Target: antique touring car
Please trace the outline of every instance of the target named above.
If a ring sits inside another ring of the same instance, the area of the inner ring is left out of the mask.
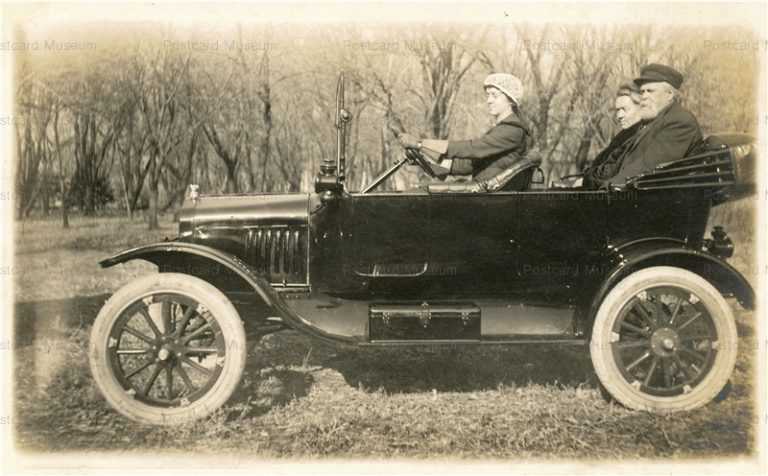
[[[96,383],[110,404],[127,418],[151,424],[177,424],[207,415],[224,404],[238,386],[245,366],[247,338],[290,328],[329,342],[361,346],[543,343],[587,345],[599,381],[613,398],[629,408],[664,413],[694,409],[711,401],[726,386],[737,356],[737,333],[729,296],[750,310],[756,298],[748,282],[725,261],[735,248],[721,226],[704,238],[710,208],[743,192],[753,159],[750,143],[742,137],[711,137],[698,153],[603,190],[548,188],[537,181],[537,161],[528,159],[484,184],[437,183],[413,192],[376,192],[378,186],[406,163],[428,167],[417,151],[405,151],[407,155],[358,193],[345,189],[345,126],[350,114],[343,109],[343,76],[337,90],[337,158],[323,161],[313,193],[201,195],[193,185],[180,213],[179,234],[172,240],[128,250],[100,262],[104,268],[138,258],[156,264],[160,272],[133,281],[115,293],[102,308],[92,329],[89,360]]]

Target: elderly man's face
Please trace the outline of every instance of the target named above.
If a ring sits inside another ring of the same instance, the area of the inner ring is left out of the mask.
[[[622,129],[627,129],[636,123],[641,120],[641,110],[640,105],[633,100],[629,95],[624,95],[616,98],[615,101],[615,114],[617,122],[619,123]]]
[[[656,117],[660,111],[670,104],[674,98],[674,92],[672,86],[665,82],[649,82],[640,86],[641,96],[641,115],[643,119],[652,119]]]

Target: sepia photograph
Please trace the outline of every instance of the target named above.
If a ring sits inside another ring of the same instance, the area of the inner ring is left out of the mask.
[[[766,173],[768,9],[767,3],[613,3],[327,2],[310,3],[0,3],[2,244],[0,248],[3,474],[176,472],[294,474],[510,474],[766,474],[766,275]]]

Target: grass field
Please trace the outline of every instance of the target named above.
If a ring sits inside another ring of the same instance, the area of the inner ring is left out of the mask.
[[[661,416],[632,411],[602,399],[585,349],[532,346],[509,348],[446,348],[361,350],[328,346],[293,332],[277,333],[252,343],[246,375],[235,397],[213,417],[177,428],[155,428],[132,423],[111,410],[96,389],[87,366],[87,340],[93,318],[109,294],[134,277],[155,271],[148,263],[136,262],[101,271],[96,262],[114,251],[174,235],[175,225],[165,221],[161,230],[149,234],[144,223],[113,219],[74,219],[70,230],[62,230],[57,221],[31,221],[17,227],[16,242],[15,417],[16,442],[20,449],[35,452],[65,452],[87,450],[143,451],[147,449],[215,454],[230,452],[266,457],[310,457],[505,458],[605,460],[635,458],[687,460],[723,456],[748,456],[755,451],[754,358],[757,344],[751,312],[737,310],[738,328],[742,337],[739,358],[728,398],[691,413]],[[743,223],[733,236],[750,245],[752,230],[744,221],[752,208],[737,204],[726,220]],[[750,276],[754,274],[749,246],[741,248],[734,263]]]

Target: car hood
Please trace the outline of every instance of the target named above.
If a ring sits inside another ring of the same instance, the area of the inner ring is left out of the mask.
[[[307,225],[308,217],[309,194],[241,194],[235,195],[203,195],[194,200],[186,199],[179,216],[181,230],[202,226],[227,225],[269,225],[273,224],[282,225]]]

